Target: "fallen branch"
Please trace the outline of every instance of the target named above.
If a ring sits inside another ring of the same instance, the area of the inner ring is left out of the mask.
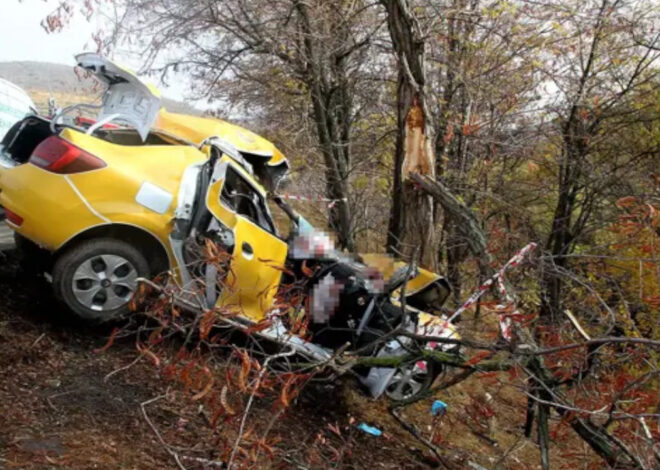
[[[406,421],[398,415],[397,411],[403,407],[399,406],[397,407],[392,407],[389,409],[390,413],[405,430],[407,431],[416,439],[432,452],[440,463],[447,469],[453,468],[447,463],[445,459],[440,453],[436,446],[421,435],[414,426]]]
[[[413,172],[409,177],[422,188],[426,192],[438,201],[446,212],[450,215],[457,229],[464,237],[472,254],[479,259],[480,263],[485,266],[489,257],[486,250],[487,242],[478,220],[469,207],[455,197],[449,189],[440,182]]]
[[[145,407],[150,404],[167,397],[167,394],[163,394],[141,403],[140,405],[143,416],[145,420],[152,430],[156,436],[158,440],[168,453],[172,456],[180,470],[188,470],[181,462],[178,453],[171,448],[165,441],[162,437],[160,433],[151,420],[148,415]]]
[[[270,356],[266,359],[253,387],[242,417],[237,438],[231,453],[230,458],[227,464],[227,470],[231,470],[238,449],[243,436],[244,427],[256,393],[264,376],[268,369],[267,367],[269,362],[274,359],[292,356],[296,352],[292,348],[291,350]]]

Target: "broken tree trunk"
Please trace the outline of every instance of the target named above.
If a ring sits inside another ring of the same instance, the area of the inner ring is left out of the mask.
[[[394,162],[394,180],[393,197],[387,242],[387,252],[398,253],[410,257],[415,249],[419,250],[420,262],[426,267],[434,269],[436,264],[435,223],[432,200],[426,193],[419,191],[409,178],[410,173],[419,173],[433,177],[435,173],[435,156],[433,146],[433,127],[431,123],[431,116],[426,105],[425,86],[425,44],[419,23],[411,10],[408,0],[381,0],[387,11],[388,26],[398,63],[397,114],[398,129]]]

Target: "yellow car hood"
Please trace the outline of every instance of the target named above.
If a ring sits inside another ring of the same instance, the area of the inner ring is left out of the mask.
[[[365,264],[379,271],[385,279],[389,279],[396,270],[406,264],[401,261],[395,260],[389,255],[385,254],[369,253],[360,255]],[[413,295],[434,282],[442,279],[442,276],[422,268],[418,268],[418,274],[407,282],[406,287],[406,296]]]
[[[284,155],[277,149],[273,143],[258,135],[237,125],[215,118],[207,118],[169,112],[161,108],[154,125],[155,129],[186,140],[198,145],[208,138],[217,137],[229,143],[240,152],[265,159],[269,166],[276,166],[286,161]]]

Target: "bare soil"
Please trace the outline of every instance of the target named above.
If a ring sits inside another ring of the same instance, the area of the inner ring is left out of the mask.
[[[204,464],[204,459],[217,459],[217,449],[236,438],[220,424],[214,431],[198,405],[184,398],[179,386],[162,378],[157,368],[145,360],[132,364],[138,356],[133,338],[118,340],[104,352],[98,352],[106,343],[113,326],[93,327],[76,322],[54,301],[48,284],[22,273],[17,252],[0,252],[0,469],[47,470],[127,469],[142,470],[223,468]],[[265,460],[262,468],[421,469],[438,467],[438,460],[391,417],[385,400],[374,401],[363,394],[351,379],[339,383],[309,385],[273,426],[271,435],[279,438],[273,460]],[[504,376],[477,376],[437,395],[449,404],[449,411],[433,431],[428,399],[405,410],[404,415],[426,439],[434,434],[435,442],[455,468],[477,468],[469,463],[477,463],[488,469],[539,469],[539,452],[535,440],[522,437],[525,397]],[[553,468],[569,468],[573,462],[596,459],[580,440],[569,435],[553,442],[551,457]],[[164,440],[182,454],[200,460],[182,460],[183,468],[176,463],[143,415],[141,404],[156,397],[165,397],[146,406],[149,418]],[[251,416],[257,416],[255,426],[264,429],[273,415],[271,402],[256,400]],[[384,436],[375,437],[355,429],[361,421],[384,430]],[[484,405],[494,413],[479,417],[480,405]],[[554,419],[551,430],[559,424]],[[340,436],[331,431],[339,428]]]
[[[179,468],[158,439],[142,415],[140,404],[165,393],[173,385],[160,378],[157,369],[144,360],[105,379],[108,374],[132,363],[136,357],[135,345],[130,341],[118,341],[105,352],[94,352],[106,343],[111,327],[91,327],[78,323],[58,307],[46,282],[22,274],[18,264],[18,255],[12,251],[1,254],[0,265],[0,467],[35,470],[58,469],[137,469],[142,470]],[[344,395],[358,393],[343,386],[321,385],[308,388],[274,426],[273,433],[281,437],[274,468],[293,468],[314,443],[319,431],[326,432],[329,424],[348,425],[349,413]],[[410,451],[407,444],[391,437],[378,438],[353,430],[350,434],[350,446],[344,446],[339,438],[332,445],[346,454],[341,459],[340,468],[426,468],[418,451]],[[148,405],[149,417],[167,442],[192,449],[187,455],[209,456],[213,439],[197,411],[176,403],[170,398]],[[256,404],[255,412],[270,416],[265,404]],[[204,468],[200,463],[184,462],[187,469]]]

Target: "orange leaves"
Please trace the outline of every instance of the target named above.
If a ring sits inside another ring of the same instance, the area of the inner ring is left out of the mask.
[[[477,122],[478,117],[473,115],[469,117],[469,122],[465,122],[461,125],[458,121],[458,128],[461,134],[466,137],[476,134],[481,128],[482,124]],[[444,134],[442,138],[444,145],[448,145],[452,142],[455,137],[456,128],[454,122],[450,122],[447,126]]]
[[[644,226],[638,222],[632,221],[622,221],[612,228],[612,231],[625,235],[630,236],[637,234]]]
[[[584,368],[587,356],[585,347],[580,347],[558,351],[544,356],[544,363],[547,370],[556,378],[560,381],[568,380]],[[556,347],[577,342],[582,339],[578,332],[569,326],[562,328],[558,326],[543,326],[537,325],[537,333],[540,339],[540,343],[545,347]]]
[[[200,339],[204,340],[207,339],[210,332],[215,322],[216,318],[216,312],[212,309],[208,309],[202,316],[199,325]]]
[[[215,381],[213,375],[208,367],[204,367],[202,370],[203,374],[208,378],[207,382],[200,392],[199,392],[192,397],[192,401],[197,401],[208,395],[212,389],[213,385]]]
[[[256,333],[257,333],[269,328],[272,324],[271,320],[267,319],[265,319],[253,325],[252,325],[246,329],[246,334],[250,335]]]
[[[500,372],[496,371],[492,371],[494,372],[486,372],[480,373],[478,377],[480,381],[481,381],[486,384],[495,384],[499,382],[499,376]]]
[[[471,421],[481,429],[488,429],[488,421],[496,415],[492,407],[488,403],[491,401],[485,396],[474,396],[470,395],[470,400],[464,409],[466,414],[470,421]]]
[[[205,253],[207,262],[212,262],[219,263],[228,262],[233,257],[229,253],[220,247],[219,245],[209,238],[205,239]]]
[[[301,268],[302,273],[306,276],[310,278],[313,277],[315,271],[308,267],[307,264],[307,260],[303,261]]]
[[[539,170],[539,165],[534,162],[535,161],[529,160],[528,160],[526,165],[527,169],[527,172],[530,174],[536,174]]]
[[[469,136],[476,133],[480,128],[482,126],[479,124],[466,124],[468,123],[464,124],[462,130],[462,134],[465,136]]]
[[[296,380],[296,376],[290,376],[286,381],[282,389],[279,400],[280,404],[285,408],[289,406],[291,399],[295,397],[297,393],[293,393]]]
[[[230,406],[227,397],[228,389],[227,385],[224,385],[221,390],[220,397],[220,402],[225,412],[230,415],[235,415],[236,411]]]
[[[617,200],[616,204],[618,208],[624,211],[619,217],[619,223],[612,228],[616,229],[620,227],[619,231],[623,233],[631,233],[633,227],[640,228],[647,226],[655,229],[660,223],[660,210],[652,204],[641,200],[633,196],[629,196]]]
[[[241,391],[246,391],[248,387],[247,379],[252,368],[252,364],[245,350],[240,350],[236,349],[235,351],[239,357],[241,361],[241,365],[238,377],[238,386]]]
[[[136,343],[136,347],[140,353],[148,358],[156,367],[160,366],[161,361],[157,355],[147,347],[143,346],[139,341],[137,342]]]
[[[298,304],[305,304],[304,311],[300,307],[292,308],[287,318],[288,322],[288,327],[290,334],[299,336],[304,339],[308,336],[308,329],[310,318],[308,315],[303,312],[309,312],[309,305],[310,297],[300,297]]]
[[[616,202],[617,207],[621,208],[621,209],[625,208],[629,208],[635,206],[637,203],[637,198],[633,196],[629,196],[621,198]]]
[[[508,375],[509,381],[513,382],[513,381],[519,377],[523,376],[522,370],[519,365],[515,365],[508,370]]]
[[[660,295],[649,295],[651,296],[646,296],[642,297],[642,301],[647,304],[651,307],[655,309],[660,309]]]
[[[567,409],[561,417],[559,423],[554,426],[550,433],[550,437],[554,440],[558,440],[566,437],[568,428],[570,424],[576,417],[576,413]]]
[[[493,354],[489,351],[482,351],[477,353],[471,358],[462,365],[469,366],[474,366],[478,364]]]
[[[100,348],[94,349],[94,353],[102,353],[106,351],[111,347],[114,342],[116,335],[119,333],[120,329],[116,327],[115,327],[112,332],[105,345]]]
[[[454,127],[452,123],[449,123],[446,129],[445,133],[443,137],[443,142],[446,146],[447,145],[453,140],[454,136]]]
[[[502,317],[508,318],[512,321],[520,324],[526,326],[530,326],[538,317],[538,313],[525,314],[517,313],[505,315]]]
[[[302,374],[288,373],[283,375],[283,383],[277,403],[281,408],[287,408],[290,404],[298,395],[309,378],[311,374]]]
[[[617,220],[610,228],[611,248],[620,259],[614,258],[603,262],[604,266],[599,269],[605,269],[620,287],[623,295],[630,296],[635,296],[635,302],[640,302],[646,304],[651,312],[660,309],[660,281],[657,276],[658,264],[657,260],[660,249],[660,208],[654,200],[645,200],[639,197],[629,196],[618,200],[616,204],[621,211]],[[649,332],[655,322],[652,314],[639,313],[635,319],[636,327],[639,331]],[[602,288],[609,288],[605,284]]]
[[[646,207],[648,211],[648,217],[650,221],[650,225],[655,228],[656,226],[657,228],[660,223],[660,212],[656,207],[651,204],[647,203]]]

